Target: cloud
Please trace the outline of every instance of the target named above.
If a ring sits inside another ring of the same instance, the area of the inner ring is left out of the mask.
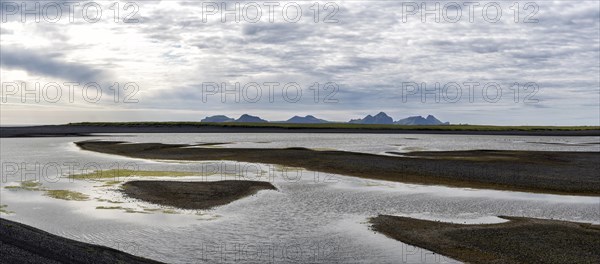
[[[1,65],[9,69],[19,69],[24,70],[35,75],[40,75],[57,78],[70,81],[76,81],[86,83],[100,81],[106,74],[104,70],[99,69],[83,64],[72,62],[65,62],[58,59],[64,55],[60,53],[53,53],[49,51],[36,51],[14,48],[2,47]]]
[[[218,13],[203,23],[200,4],[187,1],[144,1],[139,3],[139,24],[114,23],[107,8],[104,19],[94,24],[69,23],[58,26],[12,21],[2,25],[2,70],[21,69],[31,73],[64,79],[85,81],[101,79],[109,74],[119,81],[130,80],[140,84],[140,104],[132,106],[165,110],[164,118],[179,119],[178,113],[186,109],[202,110],[206,115],[225,113],[267,113],[262,117],[273,120],[284,119],[299,112],[318,115],[325,111],[332,119],[343,120],[383,111],[396,117],[445,113],[442,119],[465,123],[475,123],[530,124],[587,122],[593,124],[599,119],[598,102],[600,51],[600,8],[595,1],[551,1],[535,2],[539,9],[535,16],[537,23],[526,23],[522,21],[532,10],[520,5],[519,22],[515,24],[512,2],[502,2],[503,16],[497,24],[483,20],[481,9],[475,10],[474,22],[468,21],[467,8],[463,8],[461,21],[456,23],[435,23],[430,15],[423,24],[419,13],[403,21],[402,2],[386,1],[338,1],[337,23],[313,22],[312,3],[303,4],[303,19],[297,23],[287,23],[278,16],[273,24],[267,21],[252,23],[246,21],[221,23]],[[203,82],[232,83],[297,82],[303,85],[306,100],[312,91],[307,88],[314,83],[336,82],[339,86],[338,104],[314,104],[309,100],[293,104],[280,100],[273,103],[235,104],[215,102],[202,104],[199,88]],[[455,103],[422,103],[419,94],[402,103],[402,82],[435,84],[468,81],[501,83],[505,100],[494,105],[480,100],[473,103],[465,100]],[[516,82],[522,85],[531,81],[540,85],[537,96],[542,102],[535,106],[513,103],[511,85]],[[328,14],[321,3],[321,20]]]
[[[302,25],[297,25],[289,23],[281,23],[277,24],[250,24],[243,26],[242,33],[245,41],[269,44],[276,44],[289,42],[293,42],[306,39],[311,35],[311,31]]]
[[[0,27],[0,35],[8,35],[13,34],[13,30],[8,29],[3,27]]]

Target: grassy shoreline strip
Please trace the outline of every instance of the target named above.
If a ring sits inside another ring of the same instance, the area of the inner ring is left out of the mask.
[[[79,174],[74,174],[69,176],[69,178],[76,179],[91,179],[95,180],[104,179],[117,179],[133,177],[178,177],[201,176],[209,176],[215,173],[197,172],[169,171],[147,171],[139,170],[117,169],[112,169],[108,170],[100,170],[92,172]]]
[[[402,130],[460,131],[572,131],[595,130],[600,130],[600,126],[504,126],[482,125],[399,125],[391,124],[387,125],[381,124],[359,124],[337,123],[315,124],[299,124],[277,123],[221,123],[199,122],[81,122],[77,123],[68,123],[67,126],[93,126],[104,127],[108,126],[123,127],[136,127],[147,126],[170,127],[190,126],[199,127],[237,127],[242,128],[246,127],[251,128],[275,128],[298,129],[379,129]]]

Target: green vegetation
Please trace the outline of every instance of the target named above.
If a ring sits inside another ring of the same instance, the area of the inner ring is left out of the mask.
[[[0,213],[9,214],[15,213],[12,211],[10,211],[6,209],[7,207],[7,205],[0,205]]]
[[[89,199],[89,196],[82,193],[72,191],[64,190],[48,190],[42,187],[42,184],[37,181],[30,180],[21,182],[19,186],[6,186],[5,189],[16,190],[39,191],[45,191],[44,195],[53,198],[65,200],[84,201]]]
[[[179,214],[179,212],[175,211],[177,210],[169,209],[164,209],[160,212],[167,214]]]
[[[572,131],[595,130],[600,130],[600,126],[503,126],[481,125],[400,125],[360,124],[338,123],[310,124],[269,123],[235,123],[185,122],[83,122],[79,123],[69,123],[68,126],[113,126],[136,127],[147,126],[170,127],[195,126],[198,127],[248,127],[271,128],[300,129],[365,129],[396,130],[444,131]]]
[[[114,181],[110,180],[112,181],[105,181],[103,185],[102,185],[98,187],[110,187],[121,183],[121,181]]]
[[[89,200],[89,196],[82,193],[66,190],[47,190],[45,194],[45,196],[51,197],[57,199],[67,200],[80,201],[84,201]]]
[[[143,208],[143,210],[142,211],[134,209],[135,208],[128,208],[120,206],[97,206],[96,209],[105,210],[122,210],[127,213],[139,213],[148,214],[156,212],[161,212],[165,214],[178,214],[180,213],[175,210],[171,209],[153,208]]]
[[[124,209],[123,207],[119,206],[97,206],[96,209],[104,209],[109,210],[120,209]]]
[[[194,176],[198,176],[211,175],[212,173],[191,172],[169,171],[147,171],[133,170],[115,169],[110,170],[102,170],[89,173],[71,175],[70,178],[77,179],[93,179],[97,180],[102,179],[113,179],[115,180],[105,182],[105,185],[112,185],[122,182],[118,180],[129,177],[177,177]]]
[[[106,202],[116,204],[120,204],[124,202],[115,201],[107,199],[95,199],[99,202]]]
[[[135,213],[150,214],[149,212],[143,211],[138,211],[134,209],[130,208],[124,208],[126,213]]]
[[[403,156],[390,156],[344,151],[316,151],[303,148],[266,149],[256,148],[234,148],[222,149],[188,148],[184,145],[153,143],[137,143],[125,144],[121,142],[101,141],[83,141],[74,143],[84,150],[136,158],[155,159],[194,160],[225,160],[254,163],[274,164],[275,170],[293,167],[318,172],[407,183],[442,185],[466,188],[474,188],[581,195],[599,195],[600,189],[597,184],[597,167],[592,166],[597,163],[600,153],[596,152],[511,151],[493,150],[485,150],[401,153]],[[160,188],[155,188],[159,193],[165,191]],[[130,188],[123,188],[127,193]],[[139,190],[130,190],[134,193]]]
[[[318,151],[338,151],[338,149],[332,148],[311,148],[311,150]]]
[[[26,181],[22,181],[19,186],[7,186],[5,187],[6,189],[17,190],[39,191],[42,191],[46,189],[44,188],[43,188],[41,183],[37,181],[32,180],[28,180]]]
[[[300,171],[305,170],[304,168],[300,167],[287,166],[285,165],[273,164],[272,166],[275,171],[283,172]],[[261,175],[263,175],[262,173],[261,171]]]
[[[161,212],[165,214],[180,214],[179,212],[173,209],[157,208],[144,208],[143,210],[146,212]]]
[[[222,217],[223,216],[216,214],[218,215],[212,215],[208,216],[205,218],[197,218],[197,220],[206,221],[210,221],[218,219]]]

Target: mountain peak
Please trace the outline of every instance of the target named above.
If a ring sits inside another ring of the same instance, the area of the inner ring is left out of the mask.
[[[305,117],[301,117],[296,115],[296,116],[293,117],[283,122],[288,123],[328,123],[329,121],[321,119],[319,119],[311,115],[306,115]]]
[[[411,125],[449,125],[450,123],[441,121],[432,115],[428,115],[424,118],[423,116],[411,116],[394,122],[392,118],[382,111],[373,116],[374,115],[367,115],[363,118],[356,119],[352,119],[347,123],[360,124],[388,124]],[[209,116],[201,120],[201,122],[236,122],[259,123],[270,122],[259,117],[248,114],[242,114],[237,120],[224,115],[219,115]],[[330,123],[329,121],[317,118],[312,115],[301,116],[295,115],[293,117],[285,121],[278,121],[285,123],[302,123],[307,124],[326,123]]]
[[[354,119],[350,120],[350,123],[365,124],[393,124],[393,119],[383,112],[381,112],[374,116],[368,115],[365,118],[361,119]]]
[[[201,122],[230,122],[236,120],[234,119],[224,115],[215,115],[213,116],[209,116],[201,120]]]
[[[426,119],[427,120],[431,122],[433,122],[441,124],[444,123],[432,115],[428,115]]]
[[[395,122],[394,121],[395,124],[406,125],[435,125],[450,124],[447,122],[443,122],[439,120],[432,115],[427,115],[426,119],[421,116],[411,116],[407,118],[402,119]]]
[[[262,123],[269,122],[257,116],[253,116],[248,114],[243,114],[236,120],[235,121],[235,122],[239,122],[258,123]]]

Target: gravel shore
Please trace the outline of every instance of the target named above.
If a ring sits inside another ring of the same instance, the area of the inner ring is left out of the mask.
[[[131,181],[123,184],[123,192],[130,197],[157,204],[176,207],[184,209],[209,209],[216,206],[227,204],[234,201],[254,194],[261,190],[277,190],[270,182],[255,181],[227,180],[228,181],[206,182],[191,182],[169,181]]]
[[[371,219],[372,229],[389,237],[411,245],[427,249],[452,258],[469,263],[555,263],[559,264],[570,263],[600,263],[600,226],[573,222],[515,217],[504,217],[508,222],[497,224],[472,224],[468,225],[448,223],[385,215],[381,215]]]
[[[110,248],[81,242],[57,236],[41,230],[16,222],[4,219],[0,219],[0,263],[35,263],[39,264],[62,263],[104,263],[108,264],[119,263],[131,263],[135,264],[148,263],[162,263],[139,257]]]

